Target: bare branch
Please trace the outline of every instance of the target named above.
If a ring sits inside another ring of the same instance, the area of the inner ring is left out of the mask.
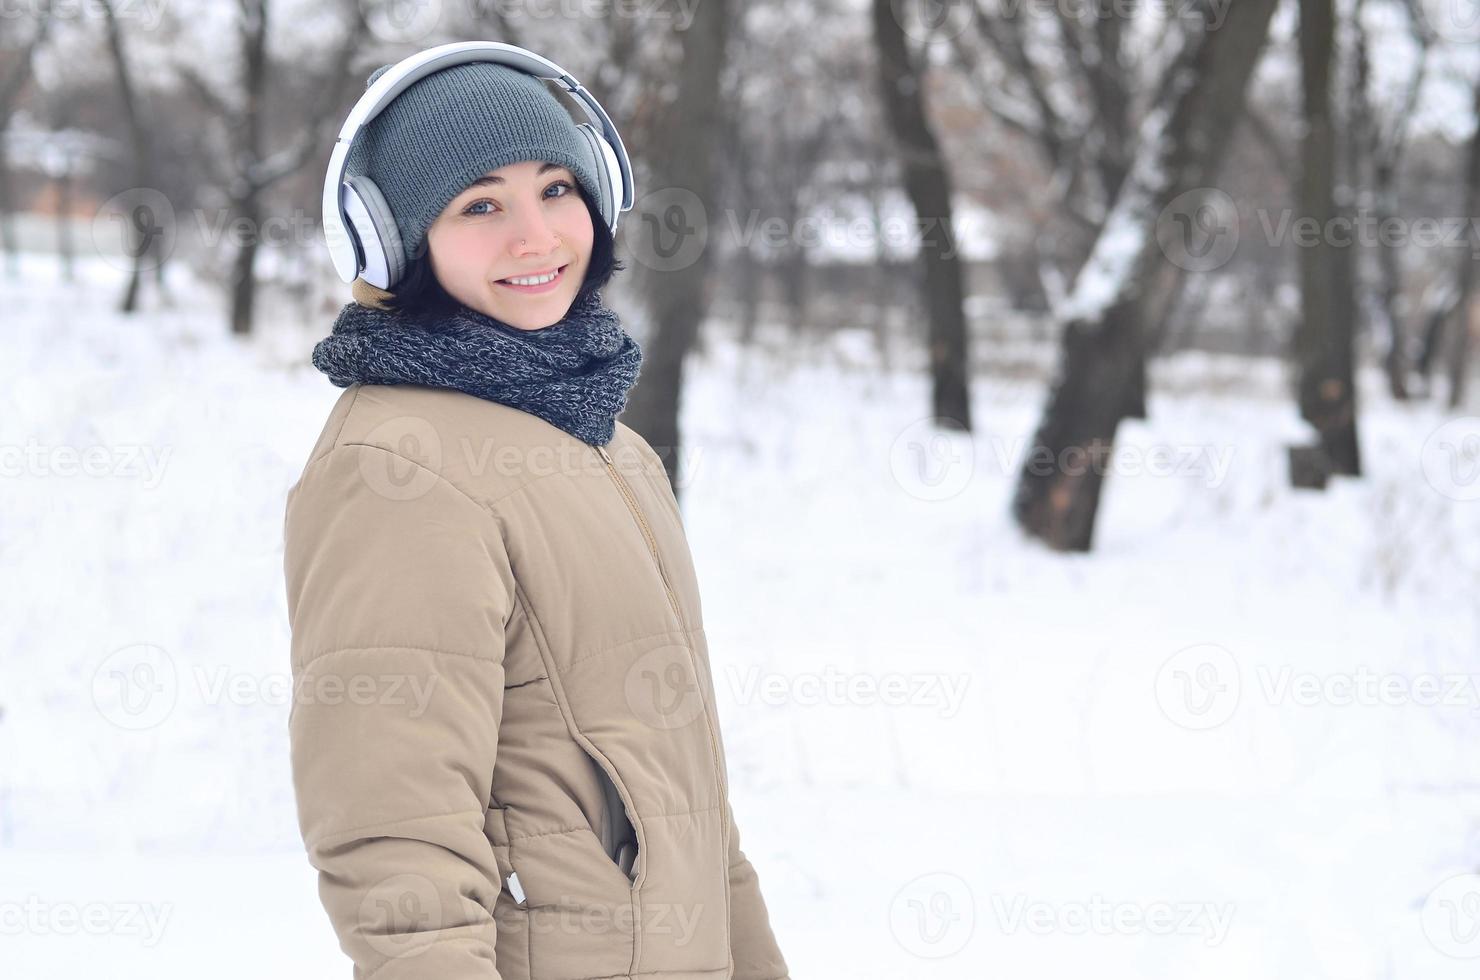
[[[182,62],[176,62],[174,67],[179,77],[193,97],[214,116],[224,119],[233,117],[237,112],[212,87],[194,67]]]
[[[985,11],[979,1],[972,6],[972,21],[982,39],[992,48],[1003,65],[1026,87],[1038,118],[1036,127],[1039,141],[1052,165],[1056,167],[1063,162],[1064,146],[1062,119],[1051,101],[1041,72],[1028,53],[1027,40],[1019,17],[995,17]]]
[[[52,9],[49,4],[43,6],[35,33],[22,49],[15,63],[0,83],[0,129],[5,126],[13,109],[14,103],[32,75],[34,53],[44,41],[49,31],[51,23]]]
[[[977,77],[978,63],[973,52],[967,49],[959,34],[951,38],[953,58],[971,83],[972,90],[984,109],[1010,128],[1024,135],[1041,146],[1048,142],[1041,131],[1039,118],[1026,107],[1009,99],[998,84],[982,81]]]

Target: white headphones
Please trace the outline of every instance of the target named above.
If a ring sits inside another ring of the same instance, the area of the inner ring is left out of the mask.
[[[598,210],[614,233],[620,213],[633,207],[634,185],[630,161],[617,131],[604,109],[582,84],[562,68],[532,51],[502,42],[470,41],[438,45],[403,59],[377,78],[348,113],[332,152],[323,189],[323,227],[334,268],[341,280],[349,284],[359,277],[382,289],[390,289],[407,271],[402,237],[382,192],[367,175],[345,175],[349,151],[356,134],[414,82],[442,69],[470,62],[485,61],[503,65],[558,84],[583,108],[588,120],[576,126],[590,152],[599,186]]]

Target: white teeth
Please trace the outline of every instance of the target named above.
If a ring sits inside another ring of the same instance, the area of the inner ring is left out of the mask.
[[[513,284],[530,286],[543,284],[554,280],[559,275],[558,271],[543,276],[533,277],[514,277],[502,281]]]

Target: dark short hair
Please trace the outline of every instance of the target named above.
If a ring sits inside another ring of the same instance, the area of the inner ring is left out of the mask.
[[[429,245],[424,244],[415,259],[409,263],[405,273],[382,303],[392,310],[404,312],[442,312],[458,306],[459,302],[447,292],[437,279],[431,262]],[[590,215],[593,228],[592,252],[584,280],[576,298],[577,302],[605,287],[615,273],[626,268],[616,256],[613,232],[583,190],[579,194]]]

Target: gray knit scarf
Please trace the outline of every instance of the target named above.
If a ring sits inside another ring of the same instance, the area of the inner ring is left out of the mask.
[[[624,330],[616,313],[604,305],[596,289],[576,298],[563,320],[539,330],[522,330],[459,303],[447,311],[416,313],[385,310],[349,303],[340,312],[329,335],[315,346],[311,362],[339,388],[355,384],[413,384],[453,389],[529,412],[593,446],[606,444],[613,436],[616,421],[639,374],[643,351]]]

